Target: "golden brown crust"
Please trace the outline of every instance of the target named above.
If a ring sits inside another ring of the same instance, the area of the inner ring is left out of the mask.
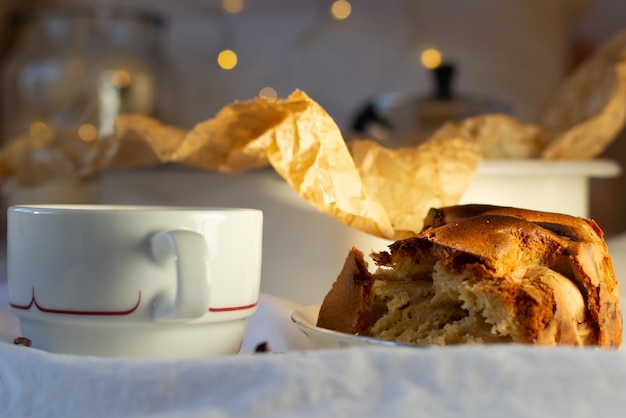
[[[501,341],[504,336],[514,342],[550,345],[554,344],[595,345],[607,347],[620,347],[622,336],[622,319],[618,285],[601,229],[591,220],[559,214],[483,205],[463,205],[431,210],[425,221],[424,230],[415,237],[393,243],[388,251],[371,254],[380,270],[354,285],[353,271],[361,274],[365,264],[361,256],[353,255],[324,301],[320,315],[326,318],[318,325],[334,329],[332,322],[344,315],[352,316],[349,327],[343,326],[340,332],[367,333],[377,296],[372,291],[375,281],[410,281],[426,273],[433,277],[439,274],[439,280],[455,282],[455,290],[465,294],[458,303],[482,309],[488,324]],[[342,312],[338,312],[337,305],[344,305]],[[365,314],[370,316],[368,320],[362,320]]]
[[[320,309],[317,326],[342,332],[356,334],[368,326],[363,323],[363,310],[366,309],[372,279],[371,275],[367,270],[367,265],[364,260],[362,251],[352,248],[337,279],[323,301],[323,309]]]

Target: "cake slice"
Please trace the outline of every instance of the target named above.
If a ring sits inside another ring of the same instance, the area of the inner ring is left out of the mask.
[[[375,272],[370,272],[362,252],[355,248],[350,251],[342,270],[322,303],[317,325],[328,329],[390,340],[420,344],[500,343],[509,342],[545,345],[566,344],[579,346],[594,345],[617,348],[621,345],[622,319],[618,285],[601,229],[591,220],[558,214],[484,205],[465,205],[430,210],[421,233],[414,237],[393,243],[388,250],[370,255],[378,267]]]

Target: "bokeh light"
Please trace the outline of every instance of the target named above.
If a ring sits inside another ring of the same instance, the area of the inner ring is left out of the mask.
[[[131,81],[131,77],[130,73],[124,70],[116,70],[112,75],[112,82],[114,86],[120,89],[125,88],[129,86]]]
[[[442,55],[440,51],[434,48],[428,48],[422,52],[421,57],[421,62],[423,66],[429,69],[433,69],[439,67],[442,62]]]
[[[217,61],[219,66],[223,69],[228,70],[233,69],[237,65],[238,59],[237,55],[233,50],[227,49],[222,51],[218,54]]]
[[[235,14],[241,12],[244,6],[244,4],[243,0],[223,0],[222,2],[222,6],[224,10],[228,13]]]
[[[30,124],[29,129],[29,134],[32,136],[36,136],[40,134],[42,134],[49,129],[49,127],[45,122],[39,121],[35,121]]]
[[[270,98],[274,99],[277,98],[277,91],[273,88],[269,86],[262,88],[259,92],[259,96],[262,97]]]
[[[78,134],[79,138],[83,141],[88,142],[94,141],[97,137],[97,130],[96,128],[93,124],[87,123],[80,125],[78,129]]]
[[[351,12],[351,4],[346,0],[337,0],[332,4],[331,9],[331,14],[334,18],[338,20],[342,20],[346,19],[350,16]]]

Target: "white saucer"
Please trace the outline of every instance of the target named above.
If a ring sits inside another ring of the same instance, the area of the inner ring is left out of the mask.
[[[317,304],[300,308],[293,312],[291,316],[292,321],[298,326],[301,331],[310,338],[317,348],[340,348],[358,346],[370,346],[374,345],[381,346],[424,347],[419,345],[407,343],[402,343],[374,338],[338,332],[316,326],[319,311],[321,304]]]

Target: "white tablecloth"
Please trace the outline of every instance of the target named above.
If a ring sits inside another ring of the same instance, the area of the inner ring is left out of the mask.
[[[440,348],[406,348],[378,347],[329,350],[310,350],[311,344],[288,319],[296,304],[263,294],[258,311],[250,321],[243,352],[238,355],[196,360],[172,361],[140,359],[108,359],[52,354],[10,343],[19,333],[17,321],[8,309],[6,282],[0,281],[0,417],[135,417],[152,416],[175,417],[377,417],[385,416],[466,417],[626,417],[626,351],[612,350],[532,347],[513,345],[491,346],[463,346]],[[617,273],[623,277],[622,255],[626,246],[626,239],[612,244]],[[266,340],[275,353],[252,354],[255,345]]]

